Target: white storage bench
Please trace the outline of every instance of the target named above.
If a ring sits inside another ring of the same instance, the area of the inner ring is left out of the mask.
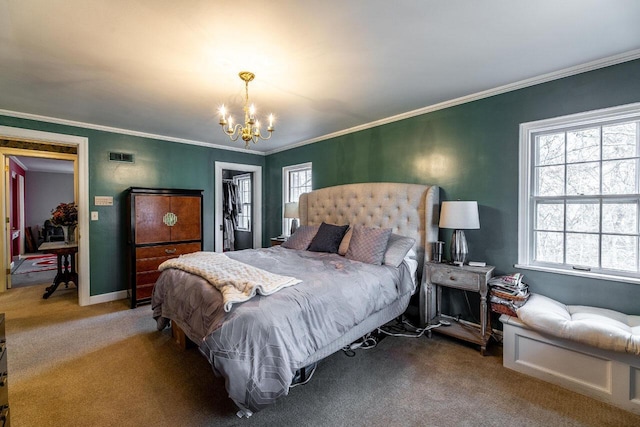
[[[528,302],[517,311],[519,318],[503,315],[499,318],[503,324],[504,346],[503,363],[505,367],[543,380],[603,401],[640,415],[640,316],[629,316],[615,311],[585,306],[566,306],[556,301],[533,293]]]

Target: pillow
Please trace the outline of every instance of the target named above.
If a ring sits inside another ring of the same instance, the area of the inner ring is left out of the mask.
[[[339,255],[344,256],[348,250],[349,245],[352,235],[353,229],[354,228],[350,227],[345,234],[340,244],[339,249],[338,251]]]
[[[349,225],[340,226],[329,224],[323,222],[319,227],[318,231],[311,242],[307,250],[317,252],[321,252],[338,253],[339,246],[349,226]]]
[[[355,226],[349,246],[348,250],[345,257],[353,260],[376,265],[381,265],[384,258],[385,251],[391,234],[391,229],[387,229],[359,226]]]
[[[315,225],[313,226],[303,225],[296,230],[281,246],[288,249],[305,250],[308,248],[312,240],[316,234],[320,226]]]
[[[391,265],[397,268],[412,248],[415,242],[415,239],[397,234],[392,234],[389,239],[384,256],[384,265]]]

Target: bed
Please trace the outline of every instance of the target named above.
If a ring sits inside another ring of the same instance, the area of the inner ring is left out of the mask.
[[[240,409],[239,414],[249,416],[287,394],[296,374],[404,313],[421,280],[424,261],[431,259],[432,247],[438,236],[439,190],[437,186],[394,183],[360,183],[325,188],[301,195],[299,202],[301,229],[327,224],[349,225],[358,229],[375,228],[391,229],[394,236],[403,236],[413,239],[413,247],[398,264],[373,265],[331,253],[276,247],[224,253],[230,258],[276,274],[297,278],[302,282],[267,296],[258,295],[225,311],[221,293],[199,276],[176,268],[169,268],[163,271],[155,285],[152,301],[153,314],[161,330],[171,320],[191,341],[195,342],[216,373],[224,377],[228,395]]]

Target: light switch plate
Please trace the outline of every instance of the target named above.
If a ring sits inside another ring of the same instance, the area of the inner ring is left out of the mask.
[[[97,206],[113,206],[113,197],[111,196],[95,196],[94,201],[94,205]]]
[[[99,219],[99,215],[98,211],[91,211],[91,220],[94,221],[98,221]]]

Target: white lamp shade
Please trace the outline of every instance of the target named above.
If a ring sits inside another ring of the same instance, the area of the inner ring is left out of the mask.
[[[478,206],[476,201],[447,201],[442,202],[440,214],[439,227],[453,229],[480,229],[479,221]]]
[[[285,203],[284,214],[284,218],[299,218],[298,203],[296,202],[288,202],[290,203]]]

